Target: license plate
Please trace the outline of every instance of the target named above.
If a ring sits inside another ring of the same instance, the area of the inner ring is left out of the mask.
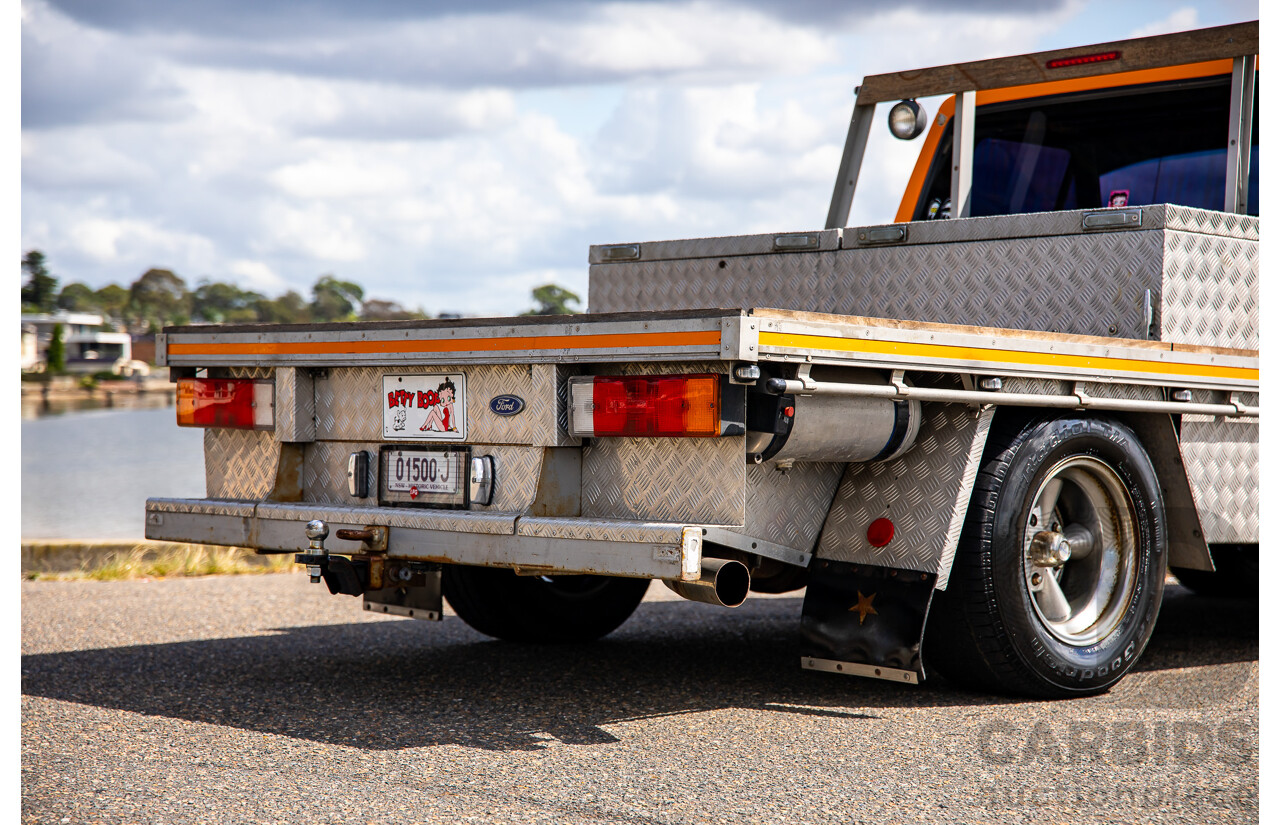
[[[435,449],[385,446],[380,450],[379,473],[379,502],[385,504],[453,508],[464,508],[468,506],[469,481],[469,448],[451,448]]]
[[[387,453],[387,491],[411,493],[415,491],[452,494],[457,492],[459,471],[456,459],[457,453],[394,450]]]

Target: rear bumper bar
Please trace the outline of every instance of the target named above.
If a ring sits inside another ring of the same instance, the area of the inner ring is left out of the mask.
[[[368,552],[363,543],[335,538],[337,528],[388,527],[386,557],[435,562],[512,568],[529,573],[593,573],[618,576],[670,579],[698,579],[705,529],[698,525],[596,519],[532,517],[509,513],[409,510],[401,508],[357,508],[319,504],[152,498],[146,502],[146,538],[305,553],[308,543],[303,527],[308,520],[323,519],[332,529],[326,545],[330,553],[348,555]]]

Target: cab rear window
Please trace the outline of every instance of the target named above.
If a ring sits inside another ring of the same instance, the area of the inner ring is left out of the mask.
[[[1227,127],[1230,95],[1229,76],[980,106],[976,120],[971,215],[980,216],[1113,206],[1171,203],[1221,211],[1225,195]],[[913,220],[922,220],[949,214],[951,136],[949,127],[941,141]],[[1255,96],[1248,206],[1248,214],[1258,214],[1258,104]]]

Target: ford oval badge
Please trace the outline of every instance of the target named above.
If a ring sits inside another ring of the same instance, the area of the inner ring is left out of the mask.
[[[525,407],[525,402],[521,397],[514,395],[506,394],[493,397],[489,404],[491,411],[495,414],[502,416],[512,416],[521,413]]]

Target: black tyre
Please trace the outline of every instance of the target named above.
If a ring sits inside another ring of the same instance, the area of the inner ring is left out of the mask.
[[[1180,583],[1198,595],[1253,600],[1258,600],[1260,583],[1259,544],[1214,544],[1209,547],[1216,571],[1202,571],[1174,567],[1170,569]]]
[[[1137,661],[1152,634],[1162,598],[1167,552],[1167,528],[1160,486],[1150,459],[1132,431],[1117,421],[1069,416],[1026,423],[1014,420],[999,431],[993,430],[975,486],[947,589],[936,596],[923,651],[926,661],[953,682],[985,690],[1054,698],[1101,693],[1117,682]]]
[[[648,588],[650,580],[589,575],[546,576],[540,577],[518,576],[511,570],[468,566],[445,566],[442,580],[443,594],[459,617],[474,629],[486,635],[509,641],[539,643],[566,643],[590,641],[602,637],[620,626],[635,610]]]

